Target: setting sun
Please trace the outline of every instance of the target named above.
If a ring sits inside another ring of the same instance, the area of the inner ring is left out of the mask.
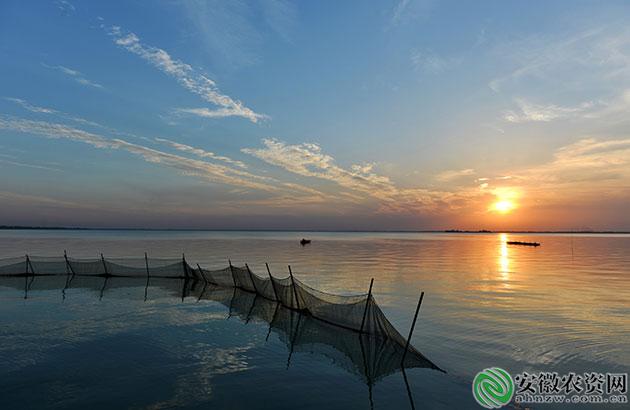
[[[503,214],[511,212],[515,207],[515,205],[512,201],[508,200],[500,200],[492,205],[492,210]]]
[[[517,200],[520,196],[520,192],[514,188],[508,187],[502,187],[494,189],[493,193],[495,196],[495,201],[491,203],[488,209],[489,211],[501,214],[507,214],[515,210],[518,206]]]

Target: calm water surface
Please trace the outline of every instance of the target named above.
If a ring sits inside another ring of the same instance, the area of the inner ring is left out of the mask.
[[[413,408],[479,408],[471,396],[471,379],[484,367],[499,366],[514,374],[524,371],[629,372],[630,360],[630,235],[558,235],[337,233],[101,231],[0,231],[0,257],[24,255],[62,255],[64,248],[73,257],[132,256],[179,257],[184,251],[189,262],[212,268],[224,267],[229,257],[236,265],[246,263],[262,275],[266,261],[276,275],[285,276],[288,263],[299,278],[315,288],[334,293],[364,293],[373,277],[375,298],[397,329],[406,336],[420,291],[426,293],[412,343],[447,374],[425,368],[407,370],[407,385],[400,372],[381,379],[369,389],[364,380],[326,355],[304,351],[290,353],[281,335],[270,333],[268,323],[229,315],[229,308],[221,303],[180,295],[168,286],[127,283],[123,285],[78,284],[62,293],[60,288],[36,277],[27,295],[15,280],[0,279],[0,408],[214,408]],[[541,241],[541,248],[507,246],[506,240]],[[314,240],[303,248],[298,242],[304,236]]]

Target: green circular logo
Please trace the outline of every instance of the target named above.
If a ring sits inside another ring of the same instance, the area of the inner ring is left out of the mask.
[[[497,367],[485,369],[477,374],[474,379],[472,387],[473,394],[477,402],[482,406],[489,409],[498,409],[508,404],[512,398],[514,391],[514,383],[509,373],[502,369]]]

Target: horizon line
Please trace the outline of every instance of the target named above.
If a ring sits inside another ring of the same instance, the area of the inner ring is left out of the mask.
[[[344,229],[339,230],[321,229],[248,229],[238,228],[230,229],[224,228],[220,229],[214,228],[151,228],[143,227],[139,228],[129,227],[77,227],[55,226],[48,227],[40,226],[0,225],[0,230],[74,230],[79,231],[83,230],[96,231],[179,231],[202,232],[301,232],[324,233],[458,233],[481,234],[509,233],[520,234],[630,234],[630,231],[594,230],[489,230],[485,229],[473,230],[448,229],[424,230],[368,230],[356,229],[352,230]]]

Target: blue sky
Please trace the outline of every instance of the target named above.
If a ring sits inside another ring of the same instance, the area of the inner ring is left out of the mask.
[[[422,1],[361,2],[215,1],[98,2],[70,1],[2,2],[0,14],[0,224],[211,228],[338,229],[630,229],[630,218],[625,209],[630,198],[630,30],[627,26],[630,8],[626,2],[562,1],[545,4],[497,1],[475,2]]]

